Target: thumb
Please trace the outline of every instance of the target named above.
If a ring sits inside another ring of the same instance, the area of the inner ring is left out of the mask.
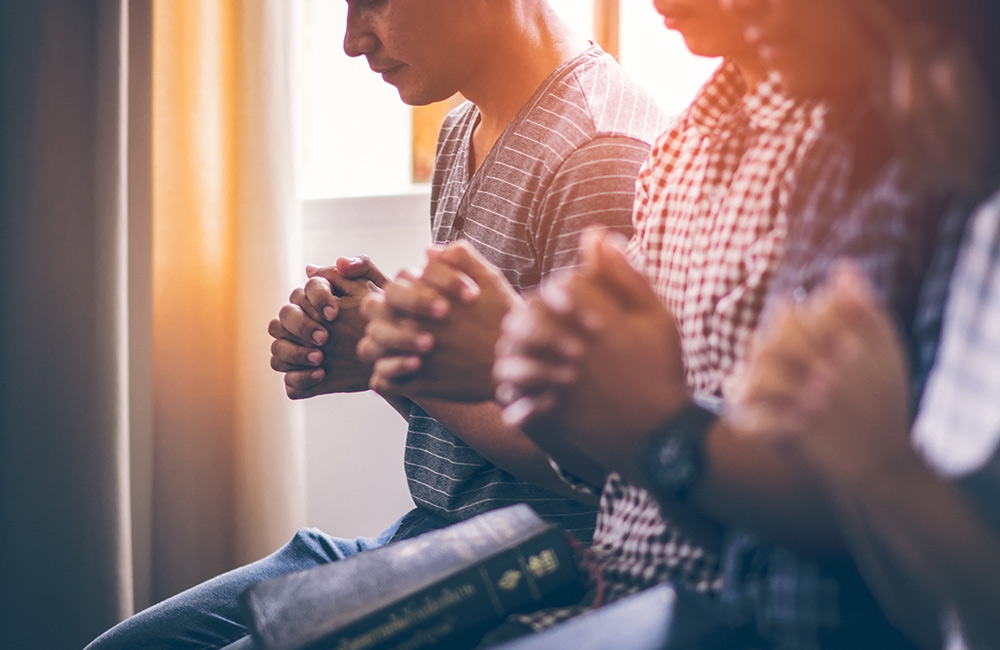
[[[336,268],[343,277],[349,279],[365,279],[370,281],[382,289],[390,281],[378,268],[366,254],[361,256],[343,257],[337,259],[336,264]]]
[[[622,305],[640,309],[660,306],[660,301],[649,282],[647,276],[632,266],[624,252],[627,241],[616,233],[612,233],[596,230],[591,230],[584,233],[582,258],[590,273],[618,298]]]
[[[474,300],[479,296],[483,287],[492,286],[501,276],[472,245],[462,239],[443,247],[437,247],[427,250],[428,264],[423,275],[424,279],[440,290],[456,296],[466,302]],[[443,268],[450,269],[448,273],[441,273]]]
[[[458,240],[441,249],[427,251],[429,258],[443,262],[464,273],[479,285],[496,276],[496,269],[470,244],[464,240]]]
[[[829,317],[838,318],[846,326],[857,331],[861,336],[871,336],[894,330],[891,317],[882,304],[870,279],[860,268],[847,262],[838,262],[831,271],[829,282]]]
[[[361,270],[356,273],[356,277],[347,276],[340,271],[337,266],[321,266],[310,265],[305,268],[310,281],[318,279],[326,281],[331,294],[338,297],[349,296],[357,293],[360,284],[368,279]]]

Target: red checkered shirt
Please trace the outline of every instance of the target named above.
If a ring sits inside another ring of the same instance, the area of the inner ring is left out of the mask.
[[[724,380],[739,361],[760,314],[769,281],[783,251],[788,203],[801,157],[822,132],[825,114],[821,106],[788,100],[770,77],[749,92],[736,65],[725,61],[704,86],[690,107],[675,119],[657,141],[638,178],[634,216],[636,232],[628,248],[633,259],[647,273],[654,288],[675,315],[681,334],[688,383],[698,398],[720,398]],[[595,540],[587,554],[605,581],[604,600],[613,600],[666,580],[682,581],[700,592],[716,592],[721,584],[718,558],[686,539],[663,518],[654,496],[612,474],[602,489]],[[580,612],[576,608],[546,611],[521,619],[538,630]]]

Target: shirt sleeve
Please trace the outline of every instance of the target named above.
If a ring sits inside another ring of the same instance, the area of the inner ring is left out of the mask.
[[[607,136],[593,139],[568,156],[543,196],[539,219],[532,237],[540,253],[542,278],[555,271],[578,266],[581,234],[588,228],[599,227],[623,234],[631,239],[633,232],[632,222],[639,169],[649,156],[650,144],[636,139],[619,136]],[[576,493],[590,497],[600,496],[603,486],[591,484],[565,470],[550,456],[549,463],[561,481]],[[637,261],[632,253],[630,259]]]
[[[593,139],[580,147],[567,157],[542,196],[532,234],[532,238],[540,259],[540,276],[544,277],[553,271],[578,266],[581,232],[591,227],[600,227],[632,236],[632,217],[636,180],[641,164],[649,156],[650,144],[636,139],[620,136],[606,136]]]
[[[950,284],[942,325],[941,341],[914,428],[914,443],[930,464],[946,476],[954,478],[972,473],[984,467],[996,453],[1000,439],[1000,373],[996,372],[1000,365],[1000,193],[978,210],[967,228]]]
[[[644,273],[648,274],[647,266],[648,236],[648,230],[643,228],[643,221],[649,217],[651,197],[650,185],[654,167],[658,167],[657,153],[660,147],[661,140],[659,140],[640,167],[635,184],[635,195],[632,211],[632,233],[625,251],[626,257],[634,267]],[[663,134],[660,138],[670,136],[679,137],[678,133],[672,129]]]
[[[600,497],[603,486],[594,485],[578,477],[561,467],[555,459],[549,457],[549,464],[559,479],[568,487],[578,494],[590,497]]]

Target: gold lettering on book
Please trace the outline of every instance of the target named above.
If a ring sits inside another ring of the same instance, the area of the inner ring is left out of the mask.
[[[468,599],[476,594],[475,584],[467,583],[456,587],[444,587],[438,596],[428,594],[417,602],[405,605],[389,614],[387,620],[364,632],[352,637],[341,639],[336,646],[336,650],[367,650],[398,634],[430,619],[458,603]],[[423,632],[427,633],[442,626],[439,624]]]
[[[417,631],[408,639],[400,644],[395,646],[393,650],[415,650],[416,648],[432,646],[440,640],[453,632],[457,618],[454,616],[448,616],[440,623],[423,630]]]
[[[558,571],[559,563],[556,553],[551,549],[547,549],[536,555],[529,556],[528,561],[528,569],[535,578],[540,578]]]
[[[507,571],[503,574],[498,582],[498,587],[505,591],[514,591],[520,583],[522,575],[520,571],[513,569]]]

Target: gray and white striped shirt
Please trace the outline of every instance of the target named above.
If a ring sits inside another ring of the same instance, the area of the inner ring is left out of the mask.
[[[438,244],[466,238],[521,292],[534,288],[547,274],[577,265],[580,232],[596,224],[630,234],[636,175],[657,134],[665,127],[666,120],[652,97],[626,76],[614,60],[595,45],[561,65],[537,90],[501,136],[478,170],[472,171],[471,137],[479,116],[476,106],[467,103],[450,113],[440,133],[431,200],[433,239]],[[404,460],[410,491],[416,505],[455,522],[495,508],[521,502],[530,504],[541,516],[558,523],[589,544],[596,510],[525,482],[491,464],[462,441],[460,432],[450,432],[416,405],[412,408]]]

